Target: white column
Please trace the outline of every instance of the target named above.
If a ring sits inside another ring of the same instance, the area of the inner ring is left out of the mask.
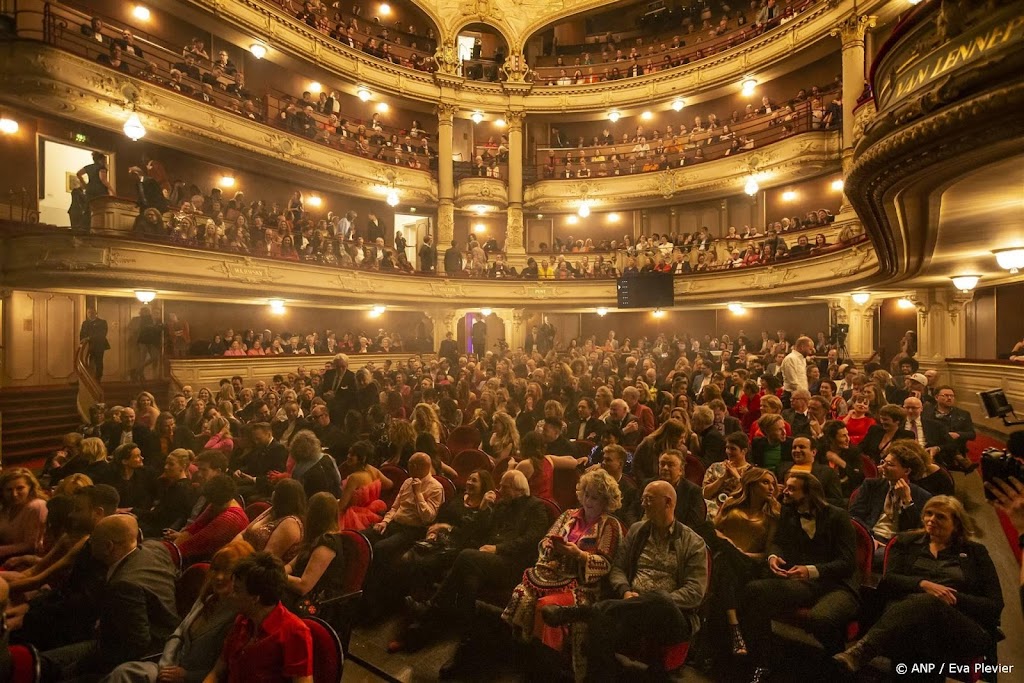
[[[454,236],[454,183],[453,160],[453,118],[458,108],[456,105],[442,102],[437,105],[438,127],[438,224],[435,244],[440,255],[448,247]]]
[[[842,137],[842,159],[844,180],[852,166],[854,138],[854,112],[858,99],[863,91],[863,85],[866,77],[865,56],[865,33],[876,24],[876,17],[869,15],[861,15],[853,12],[829,32],[833,36],[839,36],[842,43],[842,102],[843,114]],[[841,212],[849,208],[845,194]]]
[[[520,255],[525,254],[524,245],[524,221],[522,208],[523,198],[523,164],[524,150],[522,130],[524,111],[508,111],[505,115],[508,134],[509,150],[507,227],[506,232],[505,247],[506,253]]]

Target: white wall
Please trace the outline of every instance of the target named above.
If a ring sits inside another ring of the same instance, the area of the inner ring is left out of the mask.
[[[70,196],[67,185],[67,174],[74,174],[80,169],[92,162],[91,150],[49,140],[43,140],[43,172],[42,197],[39,201],[40,223],[64,226],[69,225],[68,209],[70,205]]]

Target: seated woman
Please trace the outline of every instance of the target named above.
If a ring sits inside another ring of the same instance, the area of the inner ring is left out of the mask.
[[[194,456],[192,452],[184,449],[176,449],[167,455],[163,473],[157,481],[153,506],[148,509],[137,509],[133,511],[139,522],[139,526],[146,538],[158,538],[167,529],[178,530],[184,525],[192,511],[193,493],[188,474],[191,461]]]
[[[632,461],[632,474],[639,481],[644,482],[657,476],[658,458],[665,450],[678,449],[685,445],[690,431],[682,421],[669,419],[641,441],[636,448]]]
[[[120,446],[114,451],[107,479],[101,483],[109,484],[117,490],[120,496],[119,509],[129,511],[134,509],[147,510],[151,508],[156,492],[156,483],[151,470],[145,469],[141,449],[135,443],[129,442]]]
[[[295,480],[301,483],[308,498],[320,492],[327,492],[336,497],[340,494],[341,477],[335,461],[322,450],[320,441],[312,431],[303,429],[292,437],[289,444],[290,461],[294,463],[288,474]]]
[[[184,565],[203,560],[210,557],[247,527],[248,520],[243,509],[235,499],[237,492],[235,482],[229,475],[215,475],[203,486],[202,493],[208,505],[192,523],[179,532],[169,532],[164,535],[164,539],[177,545]]]
[[[911,476],[911,483],[915,484],[933,495],[954,495],[955,489],[954,481],[950,473],[941,467],[934,463],[932,454],[911,437],[907,442],[907,447],[911,448],[916,451],[923,464],[922,474],[918,477]]]
[[[305,527],[299,551],[294,560],[284,568],[288,577],[287,592],[283,600],[294,613],[305,615],[316,615],[331,622],[330,608],[321,602],[342,595],[344,575],[344,560],[338,526],[338,500],[327,492],[319,492],[309,500]]]
[[[354,443],[348,450],[348,456],[343,468],[350,473],[342,483],[341,495],[338,501],[339,515],[339,528],[361,531],[381,521],[387,509],[386,504],[380,498],[382,490],[390,490],[395,484],[367,461],[374,456],[375,448],[371,441],[361,440]]]
[[[994,651],[1004,603],[998,574],[985,546],[972,540],[973,532],[971,521],[960,502],[951,496],[935,496],[927,501],[922,510],[924,529],[898,535],[890,551],[887,567],[877,591],[889,601],[879,620],[857,643],[833,658],[851,672],[857,672],[877,655],[884,655],[894,662],[930,661],[955,662],[963,665]]]
[[[233,571],[234,590],[233,599],[240,613],[224,640],[220,657],[204,681],[289,681],[293,683],[313,683],[313,653],[312,638],[307,626],[281,603],[287,592],[288,579],[280,560],[266,553],[256,553],[238,562]]]
[[[515,453],[519,452],[520,438],[514,419],[503,411],[493,413],[490,438],[484,448],[492,457],[496,463],[502,460],[513,458]]]
[[[850,409],[846,416],[841,419],[846,426],[849,433],[850,442],[855,445],[859,444],[865,437],[870,427],[876,423],[875,419],[869,414],[871,397],[864,391],[853,395],[850,401]]]
[[[741,432],[734,432],[725,437],[726,460],[714,462],[707,468],[702,484],[702,493],[707,505],[709,519],[714,520],[720,505],[741,488],[741,479],[751,465],[747,460],[747,454],[749,447],[749,442],[745,434]]]
[[[69,432],[63,436],[61,449],[56,452],[44,469],[41,478],[46,482],[48,474],[48,482],[51,487],[57,485],[61,480],[69,475],[82,472],[86,464],[81,455],[81,447],[84,439],[83,435],[77,432]]]
[[[591,605],[599,599],[601,587],[612,567],[612,561],[622,540],[622,525],[612,514],[621,507],[621,495],[618,485],[606,471],[599,469],[585,473],[577,485],[577,496],[582,507],[562,512],[539,545],[540,556],[533,568],[527,569],[502,615],[503,619],[512,626],[514,634],[525,641],[537,636],[552,649],[562,650],[563,629],[547,626],[539,617],[539,608],[548,605]],[[581,648],[584,638],[583,627],[575,623],[572,627],[572,654],[574,670],[578,676],[585,676],[586,660]]]
[[[751,467],[745,471],[739,481],[738,489],[722,504],[714,518],[717,538],[722,540],[713,549],[714,555],[711,594],[714,598],[713,610],[724,614],[730,631],[732,654],[740,656],[747,654],[747,647],[740,630],[737,611],[743,586],[758,575],[773,538],[780,513],[780,505],[775,496],[777,482],[774,475],[764,468]]]
[[[74,503],[72,496],[56,496],[47,501],[47,516],[43,556],[29,555],[16,556],[8,559],[3,565],[0,577],[8,583],[11,602],[15,604],[21,602],[23,594],[41,588],[51,580],[55,582],[69,570],[77,554],[85,544],[88,534],[75,527],[71,520]]]
[[[573,469],[587,463],[587,457],[576,458],[567,456],[544,455],[545,445],[542,435],[536,432],[530,432],[522,437],[520,444],[520,452],[516,457],[520,458],[514,468],[524,473],[530,483],[531,495],[551,500],[553,496],[554,469]]]
[[[849,409],[846,402],[841,395],[837,394],[837,387],[834,381],[830,379],[823,379],[818,386],[818,394],[829,403],[829,419],[841,419],[848,413]]]
[[[13,556],[37,553],[40,549],[44,534],[47,514],[46,497],[37,480],[30,470],[19,467],[5,468],[0,475],[0,556],[0,563]]]
[[[266,552],[279,558],[284,562],[290,561],[297,554],[303,531],[303,519],[306,509],[306,496],[301,483],[291,479],[281,480],[275,487],[271,499],[271,507],[258,516],[236,537],[234,541],[244,541],[250,544],[256,552]]]
[[[217,416],[210,421],[209,426],[210,437],[205,443],[202,450],[219,450],[229,457],[234,449],[234,442],[232,438],[231,425],[230,421],[224,416]]]
[[[215,664],[228,631],[234,623],[239,611],[233,599],[234,587],[232,572],[239,561],[252,555],[254,550],[246,541],[236,540],[214,554],[207,576],[197,599],[179,626],[167,641],[158,661],[143,661],[127,662],[114,669],[101,683],[161,683],[173,681],[189,682],[202,680]]]
[[[899,439],[914,439],[914,434],[908,430],[902,429],[906,419],[906,413],[902,407],[894,404],[888,404],[880,408],[878,416],[878,423],[870,426],[859,445],[861,453],[867,455],[877,464],[881,461],[892,442]]]
[[[822,426],[822,437],[819,441],[816,461],[827,464],[837,471],[840,480],[843,496],[847,498],[858,488],[865,478],[859,449],[852,445],[847,427],[842,421],[832,420]]]

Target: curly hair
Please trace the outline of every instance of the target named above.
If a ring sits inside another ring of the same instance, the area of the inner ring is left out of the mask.
[[[622,505],[621,492],[618,484],[605,470],[598,469],[585,473],[579,480],[576,489],[577,498],[582,505],[585,494],[589,492],[603,499],[605,512],[610,513],[620,509]]]
[[[7,484],[18,479],[24,479],[29,487],[29,500],[41,499],[46,500],[47,496],[35,476],[29,469],[21,467],[12,467],[4,469],[0,475],[0,493],[7,485]]]

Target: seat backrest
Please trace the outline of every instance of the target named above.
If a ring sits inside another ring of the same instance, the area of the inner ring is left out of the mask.
[[[595,445],[593,442],[581,439],[573,442],[572,443],[574,453],[573,454],[576,458],[583,457],[589,457]]]
[[[860,494],[860,487],[856,488],[851,494],[849,498],[847,509],[850,509]]]
[[[872,566],[874,550],[874,541],[870,532],[863,524],[856,520],[851,518],[851,523],[853,526],[856,537],[856,563],[859,580],[862,584],[868,581],[872,575]]]
[[[351,530],[342,530],[339,534],[341,542],[344,560],[344,575],[342,589],[344,593],[352,593],[361,590],[372,561],[372,547],[367,538],[358,532]]]
[[[390,490],[382,491],[381,498],[389,510],[392,505],[404,481],[409,478],[409,474],[405,469],[393,464],[384,464],[379,468],[381,473],[393,482],[393,486]]]
[[[457,489],[453,481],[446,476],[437,474],[433,476],[441,485],[444,491],[444,501],[447,502],[453,500],[457,494]]]
[[[897,536],[893,536],[887,543],[884,551],[883,562],[883,566],[882,573],[883,575],[887,572],[889,567],[889,563],[890,553],[897,539]]]
[[[461,486],[465,484],[465,481],[472,472],[478,469],[493,469],[493,462],[489,455],[483,451],[476,449],[468,449],[455,454],[451,465],[457,474],[456,486]]]
[[[197,599],[209,573],[210,563],[201,562],[188,567],[176,581],[176,606],[179,617],[184,618],[188,613]]]
[[[538,498],[545,506],[547,510],[549,519],[549,525],[555,522],[561,514],[562,511],[557,503],[552,500],[544,498]]]
[[[437,454],[442,463],[450,465],[453,457],[452,451],[444,444],[436,444]]]
[[[475,426],[463,425],[453,429],[445,443],[452,454],[457,454],[463,450],[472,449],[479,449],[482,444],[482,438],[480,432]]]
[[[271,507],[270,503],[262,501],[252,503],[245,508],[246,515],[250,522],[251,522]]]
[[[41,679],[41,668],[39,656],[35,647],[31,645],[10,645],[8,649],[11,665],[11,674],[10,683],[38,683]]]
[[[176,571],[180,573],[182,569],[183,564],[181,552],[177,545],[171,541],[165,539],[160,542],[167,550],[170,556],[171,561]]]
[[[322,620],[314,617],[308,617],[301,619],[310,630],[313,646],[313,683],[337,683],[341,681],[344,661],[344,656],[341,642],[337,634],[331,626]]]
[[[576,488],[581,475],[578,469],[556,469],[553,471],[552,490],[552,494],[555,501],[564,510],[581,507],[576,492]]]
[[[699,486],[703,486],[703,481],[706,469],[703,463],[695,456],[687,454],[685,458],[684,469],[684,477],[689,481]]]
[[[871,458],[871,457],[865,454],[861,454],[862,469],[866,478],[878,478],[878,469],[876,463]]]

